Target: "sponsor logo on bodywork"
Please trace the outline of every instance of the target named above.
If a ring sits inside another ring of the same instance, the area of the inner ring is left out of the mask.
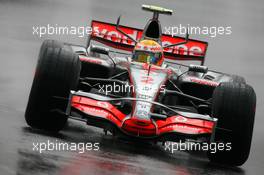
[[[92,33],[92,37],[96,38],[100,38],[105,40],[130,46],[134,46],[135,42],[130,39],[117,31],[114,24],[107,23],[96,21],[92,21],[92,27],[93,31]],[[189,39],[188,43],[176,46],[169,48],[165,48],[164,51],[165,52],[178,55],[193,56],[203,57],[205,54],[207,47],[207,43],[205,42]],[[120,30],[121,29],[130,36],[136,40],[138,40],[142,37],[143,31],[139,29],[122,26],[120,26]],[[181,37],[171,37],[173,36],[163,34],[161,38],[163,46],[170,45],[175,43],[179,43],[184,41],[185,39]]]
[[[212,81],[203,79],[195,78],[196,77],[191,77],[190,80],[192,82],[205,85],[211,86],[215,86],[215,87],[219,85],[219,83],[217,82]]]

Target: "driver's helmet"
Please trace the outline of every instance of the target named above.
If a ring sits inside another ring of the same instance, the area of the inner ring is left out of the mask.
[[[163,62],[164,58],[163,57],[163,51],[161,45],[155,41],[151,40],[141,40],[140,42],[136,44],[133,54],[132,59],[132,61],[140,62],[144,63],[153,64],[159,66],[161,66]]]

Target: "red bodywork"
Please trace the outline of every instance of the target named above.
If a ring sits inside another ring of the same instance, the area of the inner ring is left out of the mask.
[[[114,24],[98,21],[92,21],[91,25],[92,29],[91,39],[102,43],[109,46],[119,49],[129,51],[133,51],[136,42],[134,42],[116,30],[116,25]],[[208,45],[209,43],[197,40],[189,39],[188,43],[173,47],[169,48],[164,48],[164,54],[165,58],[172,60],[194,60],[204,62],[205,57]],[[168,45],[174,43],[179,43],[184,41],[185,39],[181,37],[168,35],[169,34],[164,34],[161,36],[162,46]],[[142,36],[143,30],[135,28],[124,26],[119,26],[123,31],[134,38],[135,40],[139,40]]]
[[[201,134],[212,134],[214,126],[214,122],[205,120],[197,119],[193,119],[185,117],[178,115],[168,117],[166,120],[157,120],[156,123],[157,127],[151,122],[143,122],[134,118],[127,119],[125,114],[121,112],[114,106],[108,102],[99,101],[85,97],[78,96],[74,95],[71,101],[71,107],[72,107],[82,112],[95,119],[98,118],[102,118],[107,120],[116,126],[122,131],[127,134],[137,136],[147,137],[160,136],[163,134],[170,133],[174,132],[182,134],[196,135]]]
[[[172,70],[144,63],[139,65],[124,64],[122,67],[126,67],[129,75],[131,85],[140,92],[132,92],[132,97],[139,100],[132,102],[132,111],[130,115],[126,115],[109,102],[96,100],[87,96],[80,96],[73,94],[71,101],[71,108],[86,115],[87,123],[93,125],[98,126],[106,121],[124,133],[128,135],[147,138],[156,137],[160,137],[164,135],[173,133],[185,135],[200,135],[207,134],[209,135],[213,133],[215,123],[216,122],[204,119],[178,115],[169,116],[165,119],[154,119],[149,116],[153,111],[153,106],[148,103],[149,102],[156,102],[162,86],[166,83],[172,73]],[[90,35],[90,39],[118,49],[129,51],[133,51],[136,43],[116,30],[116,25],[98,21],[92,21],[92,34]],[[164,58],[175,60],[194,60],[201,61],[203,64],[208,44],[208,43],[201,41],[189,39],[187,43],[170,48],[163,48]],[[143,35],[143,30],[124,26],[119,26],[122,30],[136,40],[140,40],[144,34]],[[183,42],[186,38],[178,37],[173,37],[169,35],[163,34],[160,40],[163,46]],[[83,56],[80,56],[80,61],[97,64],[104,64],[103,60],[99,60]],[[147,102],[140,102],[140,100],[146,100]]]

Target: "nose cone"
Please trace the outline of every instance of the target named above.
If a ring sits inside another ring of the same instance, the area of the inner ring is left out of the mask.
[[[134,136],[149,137],[154,136],[158,133],[156,133],[156,128],[152,121],[150,120],[143,119],[139,119],[135,117],[131,117],[123,122],[122,129],[127,133]]]

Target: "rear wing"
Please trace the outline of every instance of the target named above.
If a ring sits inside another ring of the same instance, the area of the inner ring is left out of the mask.
[[[136,43],[132,40],[126,36],[122,34],[116,30],[116,25],[114,24],[98,21],[93,20],[91,23],[92,31],[91,35],[89,37],[88,41],[87,46],[89,46],[91,40],[97,41],[108,46],[118,49],[126,51],[133,51],[134,47]],[[191,60],[200,61],[203,66],[208,45],[209,43],[197,40],[189,39],[187,43],[180,45],[168,48],[164,48],[164,54],[165,58],[171,61],[182,60]],[[143,30],[135,28],[123,26],[120,25],[119,28],[127,34],[136,40],[139,40],[142,36]],[[176,36],[172,37],[172,35],[162,34],[161,40],[163,46],[169,45],[171,44],[184,42],[186,38]]]

